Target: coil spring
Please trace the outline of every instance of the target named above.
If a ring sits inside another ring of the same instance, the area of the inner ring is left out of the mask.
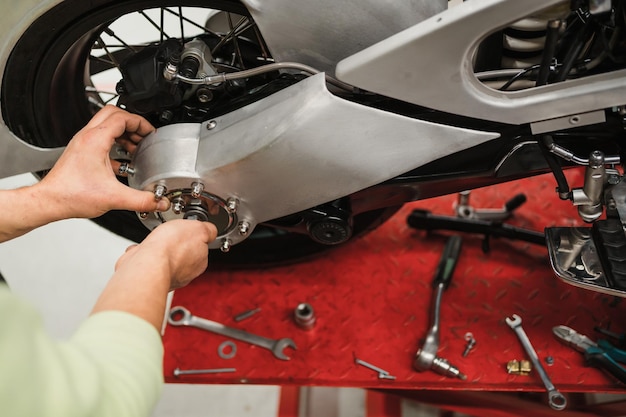
[[[541,13],[527,17],[513,23],[503,31],[503,47],[502,60],[501,64],[503,68],[527,68],[540,62],[545,42],[547,24],[551,20],[565,18],[569,12],[569,5],[566,1],[565,3],[553,7]]]

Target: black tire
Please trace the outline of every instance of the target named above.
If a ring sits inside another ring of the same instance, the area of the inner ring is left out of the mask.
[[[42,147],[64,146],[76,132],[84,126],[98,108],[89,103],[85,90],[88,58],[95,40],[104,27],[121,16],[138,10],[177,6],[210,8],[245,15],[249,14],[240,2],[231,0],[180,0],[176,1],[152,0],[97,0],[86,2],[82,0],[66,0],[47,12],[34,22],[18,41],[7,62],[2,88],[2,109],[8,127],[26,142]],[[325,251],[332,247],[313,242],[308,236],[260,225],[246,241],[236,246],[228,254],[212,251],[212,266],[264,266],[297,261]],[[140,242],[148,232],[133,212],[113,211],[93,221],[109,230],[123,237]],[[371,230],[397,211],[398,207],[378,209],[354,217],[354,237]]]

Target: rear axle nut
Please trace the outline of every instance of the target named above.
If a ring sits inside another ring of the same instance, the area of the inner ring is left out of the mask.
[[[301,328],[305,330],[309,330],[313,328],[315,324],[316,319],[313,308],[310,304],[306,303],[301,303],[294,309],[294,319],[296,324]]]

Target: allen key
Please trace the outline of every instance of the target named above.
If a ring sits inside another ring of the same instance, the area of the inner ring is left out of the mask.
[[[385,379],[394,380],[397,378],[394,376],[389,374],[389,372],[369,363],[359,359],[355,357],[355,363],[362,366],[379,373],[378,374],[379,379]]]

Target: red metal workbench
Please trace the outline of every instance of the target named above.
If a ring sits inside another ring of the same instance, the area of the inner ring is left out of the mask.
[[[545,367],[556,387],[563,392],[623,392],[625,388],[597,369],[585,367],[581,354],[559,343],[552,335],[552,326],[565,324],[595,339],[594,326],[608,327],[615,332],[626,332],[626,300],[573,287],[558,280],[550,268],[545,248],[518,241],[492,238],[490,254],[481,251],[482,236],[463,235],[463,248],[450,288],[443,294],[441,341],[439,356],[446,358],[469,377],[466,381],[442,377],[432,372],[418,373],[412,369],[413,358],[427,330],[433,273],[447,237],[445,233],[428,234],[407,227],[406,218],[413,208],[426,208],[437,214],[452,215],[456,195],[410,203],[376,231],[318,259],[289,266],[261,270],[211,271],[174,295],[172,306],[184,306],[195,315],[272,338],[290,337],[296,342],[297,350],[286,349],[291,361],[278,360],[267,350],[237,342],[236,357],[222,360],[217,353],[218,346],[227,338],[194,328],[167,326],[164,333],[166,382],[339,386],[350,387],[406,389],[517,391],[543,391],[541,382],[536,372],[526,376],[507,375],[505,364],[512,359],[524,359],[526,355],[514,332],[505,324],[504,318],[515,313],[522,317],[524,327],[541,359],[552,356],[555,364]],[[529,201],[518,209],[510,223],[539,231],[546,225],[568,226],[580,223],[570,202],[559,201],[554,192],[554,180],[549,174],[538,177],[473,191],[470,203],[476,207],[499,208],[516,193],[524,192]],[[318,322],[312,331],[299,329],[292,320],[293,310],[299,302],[309,302],[315,310]],[[174,368],[195,369],[235,367],[234,373],[173,377]],[[379,380],[377,373],[354,363],[355,356],[390,372],[397,380]],[[475,349],[466,357],[462,357],[465,332],[472,332],[477,342]],[[261,312],[238,324],[232,319],[237,313],[259,307]],[[579,173],[569,174],[573,186],[580,186]]]

